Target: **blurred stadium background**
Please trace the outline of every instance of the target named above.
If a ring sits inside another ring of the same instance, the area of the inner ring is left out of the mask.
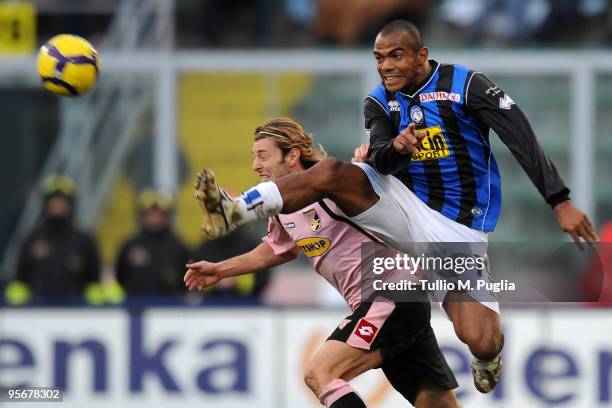
[[[544,148],[572,189],[572,199],[591,216],[599,231],[612,219],[612,8],[608,0],[352,0],[262,0],[225,2],[216,0],[38,0],[0,2],[0,117],[4,136],[0,140],[2,202],[0,206],[0,279],[7,288],[14,279],[21,244],[38,221],[43,203],[39,187],[50,174],[65,174],[77,181],[76,225],[95,234],[102,261],[101,285],[112,284],[120,245],[139,229],[138,195],[149,187],[174,197],[173,222],[178,235],[193,251],[201,245],[198,207],[192,196],[192,175],[204,165],[214,168],[222,185],[237,193],[258,180],[250,170],[252,133],[257,124],[274,115],[297,118],[332,155],[349,160],[355,147],[367,138],[363,129],[362,100],[378,79],[370,51],[375,33],[385,22],[404,17],[418,24],[435,60],[464,64],[485,73],[509,93],[527,114]],[[300,380],[306,360],[346,313],[341,302],[303,260],[277,269],[257,292],[251,282],[230,293],[193,295],[91,297],[65,305],[61,299],[5,303],[0,313],[0,388],[21,384],[65,387],[65,406],[118,406],[312,407],[318,406]],[[504,378],[492,395],[479,395],[471,384],[468,349],[456,339],[450,324],[435,310],[433,324],[444,351],[461,384],[461,402],[467,407],[612,407],[612,309],[557,303],[503,307],[506,341]],[[550,248],[567,241],[549,209],[504,145],[492,136],[502,174],[504,209],[492,241]],[[48,38],[59,33],[74,33],[89,39],[101,54],[101,76],[93,92],[78,98],[58,98],[43,89],[36,75],[35,52]],[[354,382],[371,407],[405,406],[376,372]],[[265,224],[241,229],[239,242],[212,250],[219,259],[249,242],[256,244],[265,231]]]

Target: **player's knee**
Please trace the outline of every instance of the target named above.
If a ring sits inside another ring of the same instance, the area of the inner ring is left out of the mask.
[[[439,394],[429,393],[418,399],[415,406],[418,408],[460,408],[459,402],[452,391],[448,391],[448,392],[442,395]]]
[[[416,408],[456,408],[460,406],[455,394],[452,390],[440,388],[442,387],[429,383],[425,387],[421,387],[417,392],[415,404]]]
[[[321,388],[321,386],[318,382],[314,372],[310,369],[309,368],[304,375],[304,382],[309,389],[317,396]]]
[[[323,388],[333,379],[331,374],[325,368],[321,367],[316,367],[312,365],[307,368],[307,369],[304,375],[304,381],[308,388],[312,390],[314,394],[318,396]]]
[[[472,354],[476,357],[483,360],[489,360],[495,358],[501,352],[503,345],[503,334],[500,328],[492,326],[480,327],[478,330],[468,330],[461,329],[457,332],[457,336],[465,343],[467,344]]]

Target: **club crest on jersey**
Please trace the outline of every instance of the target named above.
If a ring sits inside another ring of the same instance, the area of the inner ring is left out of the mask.
[[[410,116],[412,121],[415,125],[419,125],[422,124],[424,115],[422,110],[420,106],[416,105],[415,105],[411,107],[410,112]]]
[[[310,210],[305,212],[302,212],[306,219],[309,224],[311,231],[315,232],[320,230],[321,226],[321,221],[320,217],[314,208]]]

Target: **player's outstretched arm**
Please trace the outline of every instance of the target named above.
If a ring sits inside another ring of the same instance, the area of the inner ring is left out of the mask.
[[[187,264],[187,270],[184,276],[185,286],[190,290],[196,289],[200,290],[213,285],[225,278],[256,272],[268,269],[290,261],[296,258],[299,252],[298,248],[276,255],[270,245],[264,242],[249,252],[217,263],[203,261]]]
[[[593,246],[598,240],[594,227],[586,214],[574,206],[569,199],[569,190],[565,185],[552,161],[546,156],[535,135],[527,118],[510,97],[481,74],[475,74],[470,84],[467,102],[469,108],[477,118],[495,131],[503,142],[510,150],[543,197],[554,209],[559,224],[562,230],[570,234],[580,249],[582,249],[581,238]]]

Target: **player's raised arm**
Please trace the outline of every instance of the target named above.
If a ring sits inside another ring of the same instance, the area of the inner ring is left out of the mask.
[[[554,164],[544,152],[535,135],[527,118],[511,97],[480,73],[475,73],[470,81],[466,101],[467,106],[473,114],[485,124],[496,132],[502,141],[509,149],[548,204],[554,209],[561,229],[569,234],[580,248],[580,237],[593,246],[599,239],[587,215],[572,205],[569,195],[570,191],[561,178]]]
[[[215,263],[204,261],[186,264],[187,270],[184,277],[185,286],[190,290],[196,289],[200,290],[213,285],[225,278],[257,272],[268,269],[293,260],[297,257],[299,250],[297,247],[282,253],[275,254],[274,249],[266,242],[264,242],[252,250],[244,254],[230,258],[221,262]]]

